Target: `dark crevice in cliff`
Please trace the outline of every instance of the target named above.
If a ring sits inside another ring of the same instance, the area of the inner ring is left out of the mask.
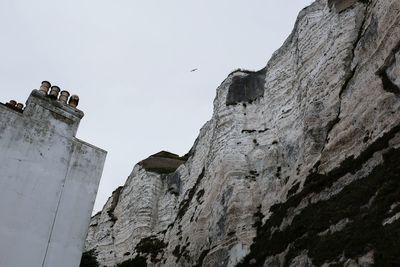
[[[388,92],[393,93],[397,95],[399,95],[400,93],[400,89],[396,84],[391,81],[386,72],[386,70],[379,74],[379,75],[381,78],[383,86],[383,89]]]
[[[123,187],[121,186],[120,185],[112,194],[112,201],[109,209],[107,212],[107,213],[114,224],[117,220],[117,218],[114,214],[114,211],[119,202],[121,192],[122,192]]]
[[[262,206],[260,204],[257,208],[257,212],[255,214],[254,212],[253,218],[254,216],[254,222],[253,227],[257,228],[257,229],[261,227],[262,225],[262,221],[265,216],[264,215],[261,211]]]
[[[396,63],[396,59],[395,55],[400,51],[400,41],[394,48],[388,57],[385,61],[384,64],[376,73],[381,79],[382,81],[383,89],[388,92],[398,95],[400,95],[400,90],[399,86],[394,83],[390,78],[387,72],[387,71],[392,65]]]
[[[285,260],[285,266],[289,266],[292,259],[304,251],[308,251],[308,256],[312,258],[314,264],[320,266],[325,262],[339,261],[343,255],[347,258],[356,258],[373,250],[376,266],[398,266],[400,262],[398,251],[400,247],[400,220],[383,225],[384,221],[395,214],[395,210],[391,208],[394,204],[400,202],[400,149],[391,149],[383,153],[383,162],[374,168],[370,173],[346,186],[340,192],[329,199],[310,204],[295,216],[291,224],[284,229],[280,230],[281,225],[287,215],[309,194],[319,192],[324,188],[330,187],[336,181],[345,174],[349,172],[354,173],[376,152],[381,151],[389,146],[389,142],[400,129],[398,125],[374,143],[356,159],[350,158],[343,162],[340,167],[326,175],[313,174],[302,192],[292,197],[285,203],[275,205],[271,208],[272,214],[265,224],[259,227],[250,252],[238,266],[263,266],[267,257],[282,253],[289,247]],[[325,230],[345,219],[349,219],[349,223],[341,230],[333,233]]]
[[[167,193],[168,192],[176,196],[179,196],[181,189],[181,176],[179,172],[173,172],[175,173],[167,174],[163,174],[162,173],[161,178],[168,187]]]
[[[107,213],[110,218],[112,225],[110,228],[110,232],[109,233],[114,243],[115,240],[114,231],[113,227],[117,220],[118,220],[117,216],[115,216],[114,212],[119,202],[120,198],[123,188],[123,186],[121,186],[116,189],[116,190],[113,191],[112,196],[111,195],[112,201],[110,207],[107,212]],[[116,253],[114,251],[110,251],[110,254],[113,254],[114,258],[116,257]]]
[[[288,192],[287,197],[289,197],[297,193],[297,192],[300,187],[300,182],[295,183],[293,186],[292,186]]]
[[[183,246],[177,245],[172,253],[176,258],[175,262],[178,263],[179,261],[182,257],[186,259],[186,260],[190,260],[189,254],[189,250],[188,252],[187,247],[191,244],[189,243],[188,243]]]
[[[203,266],[203,262],[206,256],[207,256],[211,249],[205,249],[207,250],[203,250],[198,260],[196,265],[192,266],[195,267],[201,267]]]
[[[344,83],[339,92],[339,97],[338,95],[339,100],[338,107],[338,111],[336,117],[332,120],[327,123],[326,128],[327,128],[325,140],[325,144],[322,149],[321,154],[322,154],[326,146],[329,142],[329,136],[334,127],[340,122],[341,111],[342,97],[343,93],[348,87],[352,79],[354,78],[357,67],[357,65],[354,69],[349,71],[346,78]],[[349,62],[349,68],[351,68],[351,64],[354,57],[354,50],[353,52],[353,57]]]
[[[180,204],[175,221],[176,222],[177,220],[181,220],[184,215],[189,207],[192,200],[196,193],[201,181],[204,177],[205,173],[205,168],[203,168],[201,173],[198,177],[194,185],[189,191],[187,198],[183,200]]]
[[[298,37],[299,33],[297,31],[296,33],[295,47],[296,63],[295,61],[296,69],[296,77],[300,68],[299,69],[300,57],[299,40],[299,35]]]

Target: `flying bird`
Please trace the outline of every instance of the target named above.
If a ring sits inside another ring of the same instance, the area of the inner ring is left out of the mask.
[[[193,72],[198,70],[196,67],[195,69],[193,69],[189,72]]]

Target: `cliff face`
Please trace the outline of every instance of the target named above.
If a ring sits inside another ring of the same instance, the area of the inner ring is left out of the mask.
[[[114,266],[120,263],[154,266],[310,266],[400,266],[400,163],[400,74],[400,0],[346,1],[342,0],[318,0],[300,13],[293,32],[284,44],[273,56],[265,68],[257,72],[237,71],[230,74],[217,90],[212,118],[202,129],[191,151],[185,159],[165,153],[153,155],[169,160],[151,160],[135,166],[125,185],[115,191],[101,212],[93,217],[86,244],[86,250],[96,249],[101,266]],[[177,161],[187,160],[174,171]],[[172,158],[176,164],[166,164]]]

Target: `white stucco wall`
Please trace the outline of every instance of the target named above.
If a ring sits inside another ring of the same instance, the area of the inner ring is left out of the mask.
[[[27,102],[24,112],[20,113],[0,104],[0,266],[5,267],[39,266],[54,267],[70,267],[79,266],[82,251],[106,155],[105,151],[80,141],[74,137],[83,114],[79,111],[33,91]]]

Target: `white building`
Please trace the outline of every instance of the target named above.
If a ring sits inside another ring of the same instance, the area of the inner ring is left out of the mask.
[[[75,108],[79,99],[64,91],[59,94],[60,89],[56,86],[50,87],[49,82],[43,82],[40,90],[34,90],[28,99],[25,107],[12,101],[4,105],[0,103],[0,267],[75,267],[79,265],[94,203],[107,152],[75,138],[79,123],[84,113]]]

